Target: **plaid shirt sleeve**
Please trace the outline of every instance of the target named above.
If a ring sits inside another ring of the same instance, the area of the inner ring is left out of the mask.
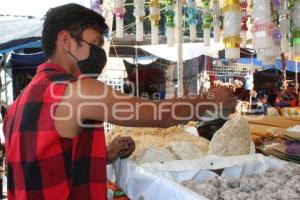
[[[71,75],[64,72],[59,67],[42,65],[38,73],[22,94],[11,106],[5,118],[3,127],[6,139],[6,150],[8,170],[8,199],[36,199],[40,200],[83,199],[106,199],[106,154],[104,133],[103,128],[84,128],[80,134],[72,139],[60,137],[54,126],[54,121],[52,115],[61,99],[64,93],[66,85],[61,83],[64,82],[76,81],[77,79]],[[100,122],[91,122],[94,123],[102,123]]]

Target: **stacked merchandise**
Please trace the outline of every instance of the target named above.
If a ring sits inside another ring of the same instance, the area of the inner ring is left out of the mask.
[[[240,155],[245,155],[253,152],[253,148],[250,132],[249,124],[243,117],[236,117],[231,120],[227,121],[222,128],[217,131],[212,138],[211,142],[204,138],[186,133],[183,127],[171,127],[167,129],[157,128],[138,128],[118,127],[114,127],[112,131],[107,134],[107,142],[110,142],[112,139],[121,134],[125,134],[131,136],[135,142],[136,146],[134,153],[128,158],[138,164],[151,163],[160,163],[169,162],[175,160],[190,160],[199,159],[207,155],[229,156]]]
[[[135,143],[136,148],[134,152],[129,159],[139,164],[155,162],[166,162],[174,160],[188,160],[197,159],[202,157],[207,154],[208,150],[209,141],[204,138],[192,135],[185,133],[183,127],[171,127],[166,129],[158,128],[138,128],[118,127],[114,127],[112,131],[107,135],[107,142],[111,141],[115,137],[121,134],[125,134],[131,136]]]
[[[219,156],[207,156],[199,160],[185,161],[175,161],[165,164],[153,164],[137,165],[131,162],[118,162],[115,166],[116,170],[117,182],[126,193],[129,198],[151,200],[151,199],[178,200],[186,199],[195,200],[242,199],[254,200],[259,199],[267,199],[265,200],[278,199],[283,200],[300,198],[300,166],[294,163],[288,163],[275,158],[267,157],[259,154],[253,155],[231,156],[217,157]]]
[[[300,166],[289,162],[285,168],[278,170],[270,168],[266,172],[262,174],[244,175],[238,178],[226,177],[222,177],[216,176],[201,183],[193,180],[187,180],[182,182],[182,185],[201,195],[206,197],[206,198],[215,200],[220,199],[224,200],[241,199],[246,199],[250,200],[261,199],[269,200],[274,199],[300,199]]]
[[[257,146],[261,145],[263,141],[264,140],[268,140],[272,139],[281,135],[285,132],[287,128],[297,125],[299,122],[295,121],[290,118],[278,116],[247,116],[246,120],[247,119],[250,125],[250,130],[252,139]]]
[[[298,125],[300,121],[299,117],[263,116],[265,117],[258,117],[248,118],[250,125],[250,129],[252,136],[252,138],[257,145],[259,150],[268,155],[272,155],[284,160],[295,162],[300,164],[300,129],[299,125]]]
[[[275,156],[284,160],[291,161],[300,164],[300,126],[296,124],[296,126],[289,128],[278,138],[268,141],[265,142],[260,148],[264,153]]]

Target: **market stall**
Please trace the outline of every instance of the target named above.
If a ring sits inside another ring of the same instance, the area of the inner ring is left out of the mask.
[[[207,88],[214,86],[230,86],[241,87],[247,94],[234,116],[227,119],[202,120],[178,127],[163,129],[116,127],[107,135],[107,142],[119,134],[126,134],[131,136],[136,143],[136,150],[133,155],[126,160],[119,160],[114,163],[115,176],[113,178],[130,199],[278,199],[287,199],[300,198],[299,184],[299,149],[299,108],[291,104],[274,108],[278,111],[278,116],[266,116],[263,111],[258,114],[252,106],[253,102],[260,98],[253,89],[260,90],[276,89],[288,83],[298,83],[298,73],[297,62],[299,37],[298,30],[299,7],[298,2],[262,0],[248,1],[244,0],[206,1],[191,1],[186,3],[188,20],[191,42],[196,40],[194,32],[197,25],[195,7],[202,12],[203,43],[194,43],[186,44],[186,40],[179,37],[176,28],[181,27],[176,22],[176,16],[178,9],[172,1],[166,1],[166,13],[167,45],[159,44],[161,40],[152,41],[154,45],[144,45],[139,47],[148,53],[180,63],[184,57],[195,55],[204,55],[214,57],[210,62],[208,58],[201,64],[202,70],[196,78],[204,85],[204,81],[211,82]],[[182,48],[181,52],[171,47],[176,40]],[[185,66],[196,66],[195,62],[185,61]],[[174,77],[183,76],[179,67]],[[219,37],[223,38],[223,42],[219,42]],[[157,16],[158,11],[152,8]]]
[[[212,199],[232,199],[236,198],[255,199],[275,198],[288,199],[299,197],[299,181],[300,166],[296,164],[299,158],[295,155],[298,151],[295,142],[299,137],[299,133],[290,131],[298,131],[299,127],[292,127],[299,123],[298,118],[268,117],[257,118],[258,117],[234,117],[223,125],[214,135],[211,141],[198,136],[193,128],[196,123],[192,122],[182,127],[173,127],[166,129],[116,127],[107,136],[107,142],[120,134],[128,134],[136,141],[136,152],[127,160],[117,160],[109,171],[111,179],[117,183],[130,199]],[[252,142],[256,142],[256,150]],[[286,142],[279,142],[280,138]],[[271,141],[277,141],[271,145]],[[287,148],[282,145],[288,144]],[[274,157],[265,156],[260,153]]]
[[[238,97],[238,90],[245,94],[240,100],[235,113],[231,115],[203,116],[198,121],[167,128],[127,127],[114,126],[105,136],[107,144],[120,135],[130,136],[135,144],[135,150],[128,158],[120,153],[119,158],[107,170],[108,179],[109,199],[161,199],[165,200],[200,199],[300,199],[300,98],[288,99],[283,107],[277,102],[271,105],[264,105],[254,90],[265,89],[272,89],[286,92],[287,82],[295,84],[296,88],[293,92],[298,93],[298,65],[300,53],[300,1],[276,0],[215,0],[161,1],[153,0],[149,1],[135,0],[129,3],[124,0],[117,0],[110,4],[105,1],[94,2],[93,9],[103,14],[107,12],[115,16],[115,31],[109,33],[112,35],[111,55],[117,56],[124,55],[132,57],[133,62],[123,61],[128,75],[127,80],[134,83],[136,96],[152,100],[164,99],[167,94],[178,96],[198,95],[214,87],[227,87],[234,90]],[[42,20],[28,18],[27,24],[31,30],[12,35],[6,34],[5,42],[0,39],[0,53],[14,50],[21,45],[39,45]],[[24,76],[26,71],[45,61],[44,54],[33,52],[28,55],[12,51],[10,60],[11,68]],[[156,57],[151,63],[143,64],[138,62],[140,55]],[[118,84],[118,91],[130,93],[131,88],[126,92],[121,85],[125,85],[122,79]],[[133,24],[125,25],[128,14],[133,16],[134,20]],[[148,98],[148,94],[160,93],[158,99]],[[24,87],[18,80],[17,86],[20,90],[15,96],[16,98]],[[132,26],[135,33],[131,35],[124,32]],[[144,29],[146,23],[150,23],[151,31]],[[267,110],[271,107],[276,114],[268,114]],[[9,30],[11,23],[6,22],[5,30]],[[253,107],[254,101],[263,105]],[[121,43],[127,40],[126,45]],[[126,11],[130,5],[131,9]],[[34,72],[28,74],[33,76]]]

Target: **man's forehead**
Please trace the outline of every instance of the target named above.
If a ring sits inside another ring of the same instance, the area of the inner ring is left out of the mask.
[[[82,39],[86,40],[90,42],[96,42],[100,45],[103,45],[104,43],[104,35],[98,31],[94,29],[90,28],[89,28],[85,30],[84,30],[82,34]]]
[[[104,35],[103,37],[103,34],[96,30],[92,28],[87,28],[89,29],[85,29],[82,34],[84,37],[92,37],[96,39],[103,39]]]

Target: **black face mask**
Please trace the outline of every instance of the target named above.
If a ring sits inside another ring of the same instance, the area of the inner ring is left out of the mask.
[[[82,74],[90,76],[94,78],[96,78],[101,74],[104,67],[107,61],[106,53],[105,53],[104,49],[99,47],[95,45],[80,39],[82,41],[86,43],[90,46],[90,53],[88,58],[81,60],[79,60],[73,55],[69,52],[73,58],[74,57],[77,61],[77,64]]]

